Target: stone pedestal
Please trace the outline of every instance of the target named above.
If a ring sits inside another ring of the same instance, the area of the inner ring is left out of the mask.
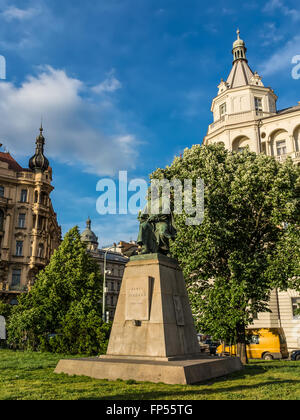
[[[101,379],[134,379],[140,381],[163,382],[171,384],[182,384],[195,383],[215,377],[224,375],[242,368],[239,359],[227,358],[209,358],[201,355],[182,271],[175,260],[169,258],[159,254],[151,254],[131,258],[125,269],[107,353],[99,358],[67,360],[61,360],[54,372],[58,373],[79,374]]]

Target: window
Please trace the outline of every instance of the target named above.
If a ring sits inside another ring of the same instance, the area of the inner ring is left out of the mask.
[[[238,151],[237,149],[238,153],[243,153],[243,152],[245,149],[245,147],[238,147]]]
[[[255,97],[255,108],[256,112],[261,112],[263,111],[262,104],[262,99],[260,98]]]
[[[259,335],[251,335],[250,337],[249,335],[247,342],[248,340],[248,344],[253,344],[258,345],[260,341],[259,340]]]
[[[18,225],[19,228],[25,228],[25,223],[26,215],[24,214],[19,214]]]
[[[111,282],[111,291],[114,291],[114,282]]]
[[[280,141],[279,140],[276,144],[277,154],[278,156],[285,155],[287,151],[286,148],[286,141],[284,140]]]
[[[12,276],[12,287],[19,287],[21,282],[21,269],[15,269],[14,271],[13,269]]]
[[[300,312],[299,314],[300,306],[300,297],[296,297],[298,298],[292,298],[292,305],[293,319],[300,319]]]
[[[21,193],[21,201],[22,203],[26,203],[27,201],[27,190],[22,190]]]
[[[47,193],[43,192],[41,196],[41,203],[46,206],[47,204],[47,197],[48,199]]]
[[[39,230],[43,230],[45,228],[45,224],[46,220],[45,217],[41,216],[38,216],[38,228]]]
[[[39,244],[38,251],[38,256],[39,258],[43,258],[44,256],[44,246],[43,244]]]
[[[35,191],[34,196],[34,202],[37,203],[38,201],[38,191]]]
[[[227,110],[226,103],[225,103],[221,105],[220,108],[220,117],[224,116],[225,115]]]
[[[16,244],[16,256],[23,256],[23,241],[17,241]]]
[[[4,187],[2,186],[0,186],[0,197],[4,197]]]
[[[114,298],[112,295],[110,299],[111,301],[111,306],[115,305],[114,304]]]
[[[19,305],[18,304],[18,300],[17,299],[13,299],[10,301],[10,305],[15,306]]]
[[[4,224],[4,213],[1,209],[0,211],[0,230],[3,230]]]

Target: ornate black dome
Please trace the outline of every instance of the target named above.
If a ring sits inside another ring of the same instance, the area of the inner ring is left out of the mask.
[[[39,170],[43,172],[48,169],[49,165],[49,161],[48,160],[44,155],[44,151],[45,139],[43,135],[43,127],[41,126],[40,130],[40,134],[36,139],[36,149],[35,154],[29,161],[29,168],[34,171]]]

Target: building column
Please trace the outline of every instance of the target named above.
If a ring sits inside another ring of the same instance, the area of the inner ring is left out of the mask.
[[[3,248],[8,248],[9,246],[9,236],[10,230],[11,218],[11,214],[7,214],[6,216],[5,225],[5,230],[3,244]]]
[[[289,138],[290,138],[290,142],[292,146],[292,153],[295,153],[296,152],[296,148],[294,136],[292,135],[290,135]]]
[[[271,138],[269,137],[266,142],[266,151],[268,156],[272,156],[271,140]]]

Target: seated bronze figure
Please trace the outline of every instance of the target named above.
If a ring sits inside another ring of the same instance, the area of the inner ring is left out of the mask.
[[[137,242],[140,248],[139,254],[161,253],[165,255],[170,256],[170,239],[174,240],[176,236],[176,230],[172,214],[160,214],[152,215],[147,212],[140,212],[138,218],[140,222],[140,226],[139,231]]]

